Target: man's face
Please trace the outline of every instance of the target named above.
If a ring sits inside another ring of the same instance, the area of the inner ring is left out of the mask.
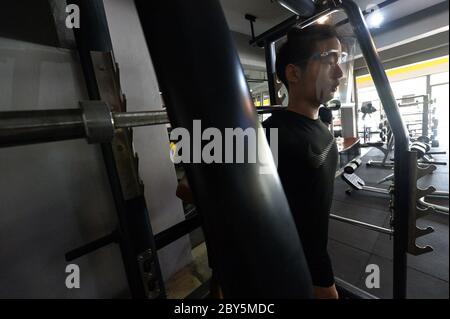
[[[337,90],[339,83],[339,79],[344,75],[338,63],[341,51],[341,45],[337,37],[317,42],[316,50],[312,57],[310,58],[306,67],[301,74],[298,89],[302,91],[302,95],[309,101],[315,104],[324,104],[331,100]]]

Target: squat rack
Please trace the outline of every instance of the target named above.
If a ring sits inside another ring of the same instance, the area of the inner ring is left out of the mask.
[[[35,139],[48,123],[52,123],[55,134],[53,140],[87,137],[89,141],[101,144],[119,219],[118,230],[67,255],[67,259],[75,258],[112,242],[119,242],[132,296],[136,298],[152,298],[165,297],[157,253],[158,246],[152,231],[132,149],[132,134],[129,127],[162,123],[166,120],[163,113],[141,114],[126,113],[125,100],[120,90],[118,69],[112,54],[112,47],[102,0],[69,0],[82,8],[81,24],[88,27],[80,28],[75,33],[80,58],[91,101],[81,104],[82,108],[63,115],[78,118],[75,122],[62,120],[60,113],[47,111],[45,123],[37,121],[34,126],[35,134],[24,133],[15,125],[7,127],[5,123],[13,123],[25,113],[0,112],[0,141],[6,146],[44,141]],[[202,225],[213,252],[221,251],[216,257],[221,266],[217,271],[226,297],[311,297],[311,283],[301,247],[290,212],[276,173],[262,176],[257,163],[237,166],[190,164],[185,167],[202,219]],[[161,90],[164,96],[172,127],[184,127],[191,131],[193,119],[202,119],[207,126],[222,129],[227,127],[256,128],[258,124],[242,70],[218,0],[199,0],[194,4],[181,0],[158,2],[135,0],[136,6]],[[343,10],[352,25],[396,139],[395,156],[402,165],[396,165],[392,205],[394,209],[394,298],[406,298],[406,252],[421,254],[429,249],[415,246],[415,238],[423,234],[416,226],[416,201],[425,194],[416,187],[417,173],[416,154],[409,151],[409,138],[388,80],[360,9],[352,0],[331,0],[323,2],[317,14],[303,20],[298,17],[289,21],[304,27],[333,12]],[[167,233],[159,235],[166,244],[195,228],[196,223],[189,218]],[[222,76],[215,84],[221,90],[204,90],[204,81],[212,76],[211,69],[219,70]],[[269,74],[273,71],[274,39],[265,40]],[[197,12],[209,12],[204,19],[197,19]],[[279,214],[274,222],[272,211],[276,209]],[[273,77],[269,82],[269,88],[274,89]],[[274,30],[271,34],[281,35],[281,30]],[[190,80],[180,76],[180,69]],[[221,41],[204,41],[220,37]],[[223,202],[223,197],[235,200]]]

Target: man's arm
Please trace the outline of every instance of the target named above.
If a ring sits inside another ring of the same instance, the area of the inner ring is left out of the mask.
[[[313,292],[315,299],[339,299],[338,292],[337,292],[335,284],[334,284],[330,287],[323,287],[313,286]]]

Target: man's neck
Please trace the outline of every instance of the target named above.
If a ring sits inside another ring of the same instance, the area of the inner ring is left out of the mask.
[[[287,107],[288,110],[295,112],[309,118],[314,120],[318,119],[319,107],[321,105],[316,105],[307,101],[301,100],[297,100],[295,103],[290,100]]]

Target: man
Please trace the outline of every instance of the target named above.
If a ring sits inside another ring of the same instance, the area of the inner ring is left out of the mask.
[[[327,127],[318,117],[319,107],[332,99],[343,73],[339,65],[342,57],[341,46],[335,29],[328,25],[315,24],[304,29],[295,28],[289,31],[286,42],[280,47],[277,55],[276,68],[277,76],[287,88],[289,100],[287,110],[276,112],[262,124],[266,128],[278,128],[278,172],[296,224],[313,281],[315,298],[338,298],[331,264],[327,249],[329,212],[332,201],[335,171],[337,167],[338,153],[335,141]]]

